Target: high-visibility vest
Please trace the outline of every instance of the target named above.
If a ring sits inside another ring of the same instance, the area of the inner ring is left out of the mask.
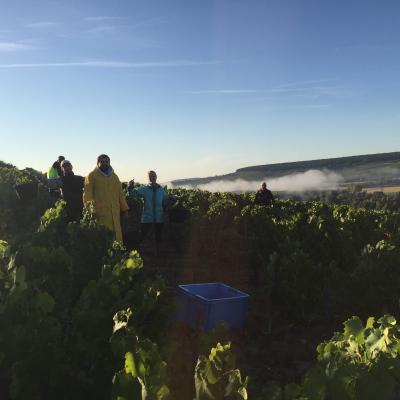
[[[47,176],[48,179],[55,179],[60,178],[58,174],[58,173],[57,169],[53,166],[51,166],[48,171]]]

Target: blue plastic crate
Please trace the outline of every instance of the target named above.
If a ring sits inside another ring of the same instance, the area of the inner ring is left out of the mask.
[[[178,300],[177,319],[186,321],[193,328],[206,331],[210,331],[218,321],[224,321],[230,328],[242,328],[246,315],[249,295],[222,283],[203,283],[201,284],[178,285]]]

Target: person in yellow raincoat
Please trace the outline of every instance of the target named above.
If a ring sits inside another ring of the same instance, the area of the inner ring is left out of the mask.
[[[116,240],[122,242],[122,232],[120,218],[120,214],[122,211],[125,218],[129,208],[127,204],[120,180],[110,165],[110,159],[107,155],[103,154],[97,158],[97,166],[85,179],[83,200],[86,202],[93,201],[95,212],[99,223],[114,231]]]

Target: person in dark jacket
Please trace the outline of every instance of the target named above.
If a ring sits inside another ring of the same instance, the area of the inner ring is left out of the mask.
[[[269,190],[267,188],[266,182],[262,182],[261,185],[260,189],[257,191],[255,201],[256,204],[265,205],[271,206],[274,202],[274,198],[272,192]]]
[[[74,174],[72,165],[69,160],[64,160],[61,164],[62,173],[61,177],[62,185],[62,196],[66,203],[67,218],[69,222],[75,221],[79,221],[82,217],[83,203],[83,198],[84,178],[80,176]]]

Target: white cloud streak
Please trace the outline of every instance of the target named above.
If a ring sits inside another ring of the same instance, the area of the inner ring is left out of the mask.
[[[26,27],[34,29],[43,29],[52,28],[58,25],[56,22],[44,21],[40,21],[42,22],[37,22],[31,23],[26,25]]]
[[[99,26],[88,30],[85,32],[92,33],[96,33],[111,32],[115,32],[117,29],[117,27],[112,25],[107,25],[105,26]]]
[[[189,91],[185,93],[194,94],[240,94],[253,93],[257,93],[258,91],[257,90],[243,89],[220,89],[216,90],[209,90]]]
[[[108,21],[121,20],[126,19],[125,17],[109,16],[88,16],[90,17],[86,17],[83,19],[87,22],[95,22],[93,23],[100,22]]]
[[[73,67],[96,68],[135,68],[139,69],[152,68],[169,68],[180,67],[203,66],[220,64],[220,61],[204,61],[182,60],[177,60],[173,61],[145,62],[137,62],[105,61],[93,61],[71,62],[29,63],[0,64],[0,68],[64,68]],[[0,52],[1,50],[1,42],[0,44]]]
[[[297,108],[308,109],[325,109],[330,107],[330,105],[328,104],[305,104],[297,106]]]
[[[128,24],[120,25],[120,26],[133,29],[144,27],[150,27],[166,23],[166,19],[163,17],[153,17],[146,19],[142,20]],[[91,17],[87,17],[83,20],[90,23],[99,23],[103,22],[104,23],[114,21],[127,21],[126,17],[101,16],[100,16],[95,16]]]
[[[332,82],[332,79],[315,79],[313,80],[307,80],[291,82],[285,84],[281,84],[276,87],[277,89],[282,88],[286,88],[310,86],[323,83]]]
[[[29,44],[17,42],[0,42],[0,52],[14,52],[31,50],[35,49],[35,47]]]
[[[336,79],[323,79],[319,80],[310,80],[293,82],[276,86],[267,92],[280,95],[292,95],[298,97],[302,97],[311,99],[315,99],[331,97],[338,98],[355,96],[359,94],[357,87],[352,86],[335,84]],[[319,106],[316,108],[327,108],[324,104],[323,106]]]

